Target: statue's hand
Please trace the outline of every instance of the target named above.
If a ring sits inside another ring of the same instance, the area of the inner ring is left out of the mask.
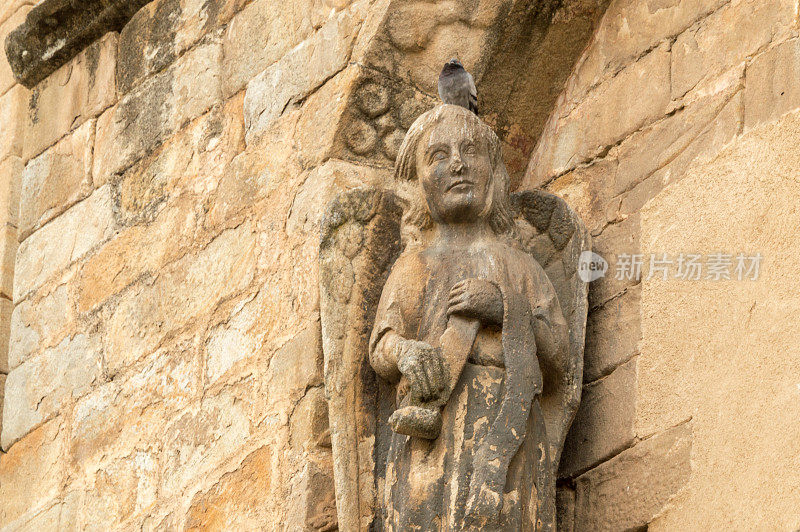
[[[485,324],[502,325],[504,308],[501,291],[495,283],[483,279],[469,278],[456,283],[451,290],[448,306],[448,315],[456,314],[470,318],[478,319]]]
[[[409,380],[412,395],[424,402],[437,399],[446,386],[446,372],[442,355],[438,350],[424,342],[413,340],[405,340],[399,345],[398,370]]]

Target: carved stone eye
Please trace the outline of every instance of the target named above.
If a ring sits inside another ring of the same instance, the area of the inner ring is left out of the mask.
[[[447,153],[443,150],[436,150],[438,151],[434,152],[431,158],[434,161],[441,161],[446,159],[447,157]]]
[[[465,155],[475,155],[477,154],[477,150],[475,145],[471,143],[469,144],[468,144],[464,147],[463,151]]]

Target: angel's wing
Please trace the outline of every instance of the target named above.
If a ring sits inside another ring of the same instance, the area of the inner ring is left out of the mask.
[[[325,388],[328,401],[331,439],[334,458],[334,473],[339,530],[346,532],[368,530],[375,516],[376,504],[376,490],[374,448],[378,415],[378,384],[368,359],[368,343],[379,299],[390,268],[400,251],[400,223],[402,211],[395,196],[390,192],[373,188],[359,188],[340,194],[329,206],[323,219],[320,249],[320,307],[323,343]]]
[[[512,194],[512,205],[515,211],[522,244],[544,269],[554,287],[569,330],[570,367],[569,378],[570,400],[566,412],[556,411],[543,404],[544,414],[548,428],[557,424],[563,429],[561,433],[565,434],[575,415],[580,401],[583,373],[583,356],[588,305],[588,283],[581,280],[577,272],[581,253],[591,249],[591,238],[579,216],[559,197],[541,190],[534,190]],[[551,441],[551,455],[556,474],[564,441]]]

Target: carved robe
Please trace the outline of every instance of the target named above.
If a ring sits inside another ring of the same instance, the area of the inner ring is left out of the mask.
[[[384,486],[378,487],[384,529],[397,531],[428,530],[456,531],[466,529],[464,520],[474,463],[474,452],[482,444],[490,443],[505,446],[509,456],[500,522],[500,530],[527,531],[547,529],[553,526],[552,510],[541,507],[542,501],[553,499],[540,492],[539,486],[550,486],[549,444],[539,402],[542,386],[542,376],[537,357],[532,319],[544,319],[554,336],[559,335],[566,342],[567,328],[554,288],[539,264],[528,254],[497,239],[473,245],[471,249],[406,251],[395,263],[383,290],[370,343],[370,359],[376,372],[389,381],[397,381],[396,363],[382,348],[381,340],[390,329],[404,338],[424,341],[436,348],[446,327],[448,294],[453,285],[464,279],[476,278],[494,281],[503,295],[504,315],[502,327],[481,326],[463,371],[442,413],[443,425],[440,436],[433,441],[391,433],[387,448]],[[402,399],[403,387],[398,385],[397,406]]]

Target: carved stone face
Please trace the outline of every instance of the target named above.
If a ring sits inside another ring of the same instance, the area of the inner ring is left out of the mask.
[[[443,119],[434,125],[423,136],[418,144],[416,156],[417,174],[425,195],[428,206],[434,221],[446,223],[463,223],[477,220],[486,209],[492,177],[492,167],[488,143],[477,126],[477,120],[465,115],[452,113],[444,115]]]

